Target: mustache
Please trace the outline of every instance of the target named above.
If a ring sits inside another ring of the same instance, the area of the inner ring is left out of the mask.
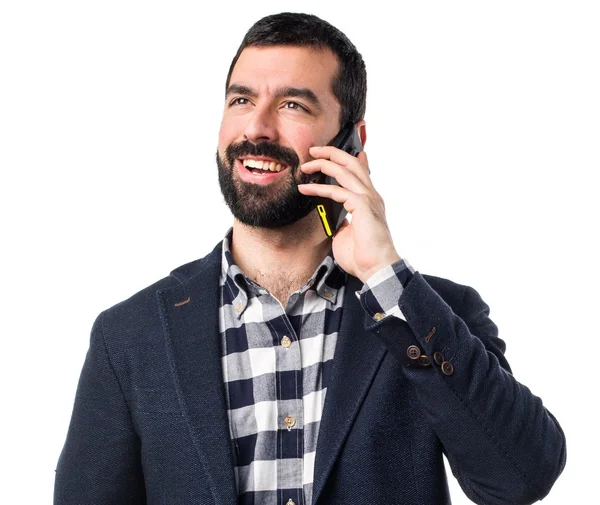
[[[287,165],[295,172],[299,166],[300,162],[298,155],[292,149],[284,147],[278,144],[269,142],[263,142],[256,144],[246,140],[238,143],[234,143],[228,146],[225,151],[225,156],[230,166],[233,166],[234,161],[243,156],[263,156],[280,161]]]

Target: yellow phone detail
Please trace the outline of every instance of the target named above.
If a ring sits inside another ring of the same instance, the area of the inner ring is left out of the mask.
[[[317,209],[320,217],[322,221],[326,234],[331,237],[332,235],[331,229],[328,222],[327,217],[326,211],[323,205],[317,205]]]

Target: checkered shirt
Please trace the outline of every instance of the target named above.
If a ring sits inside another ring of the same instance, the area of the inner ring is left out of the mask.
[[[226,394],[239,505],[310,505],[312,501],[312,487],[318,432],[339,330],[347,275],[335,262],[330,252],[305,285],[290,296],[285,307],[266,290],[245,276],[233,260],[229,246],[232,232],[231,228],[223,241],[222,256],[220,323],[223,377]],[[405,260],[390,266],[374,275],[357,294],[366,313],[378,320],[389,315],[403,317],[398,307],[399,296],[414,271]]]

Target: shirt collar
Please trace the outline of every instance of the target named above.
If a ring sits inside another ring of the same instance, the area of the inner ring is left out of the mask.
[[[250,296],[259,297],[269,292],[247,277],[235,262],[231,253],[230,246],[233,228],[230,228],[223,240],[222,245],[221,278],[221,285],[228,290],[236,316],[239,319],[247,307]],[[327,255],[304,286],[296,292],[303,294],[310,289],[314,289],[319,296],[331,304],[336,304],[339,289],[345,284],[346,274],[335,261],[332,251]]]

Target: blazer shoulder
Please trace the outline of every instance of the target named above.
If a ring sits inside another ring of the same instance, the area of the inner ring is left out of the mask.
[[[102,323],[102,327],[105,333],[123,333],[124,327],[145,326],[150,322],[156,321],[158,317],[158,311],[156,299],[156,295],[157,291],[170,288],[179,284],[177,279],[170,275],[144,288],[127,298],[104,310],[99,314],[98,319]]]

